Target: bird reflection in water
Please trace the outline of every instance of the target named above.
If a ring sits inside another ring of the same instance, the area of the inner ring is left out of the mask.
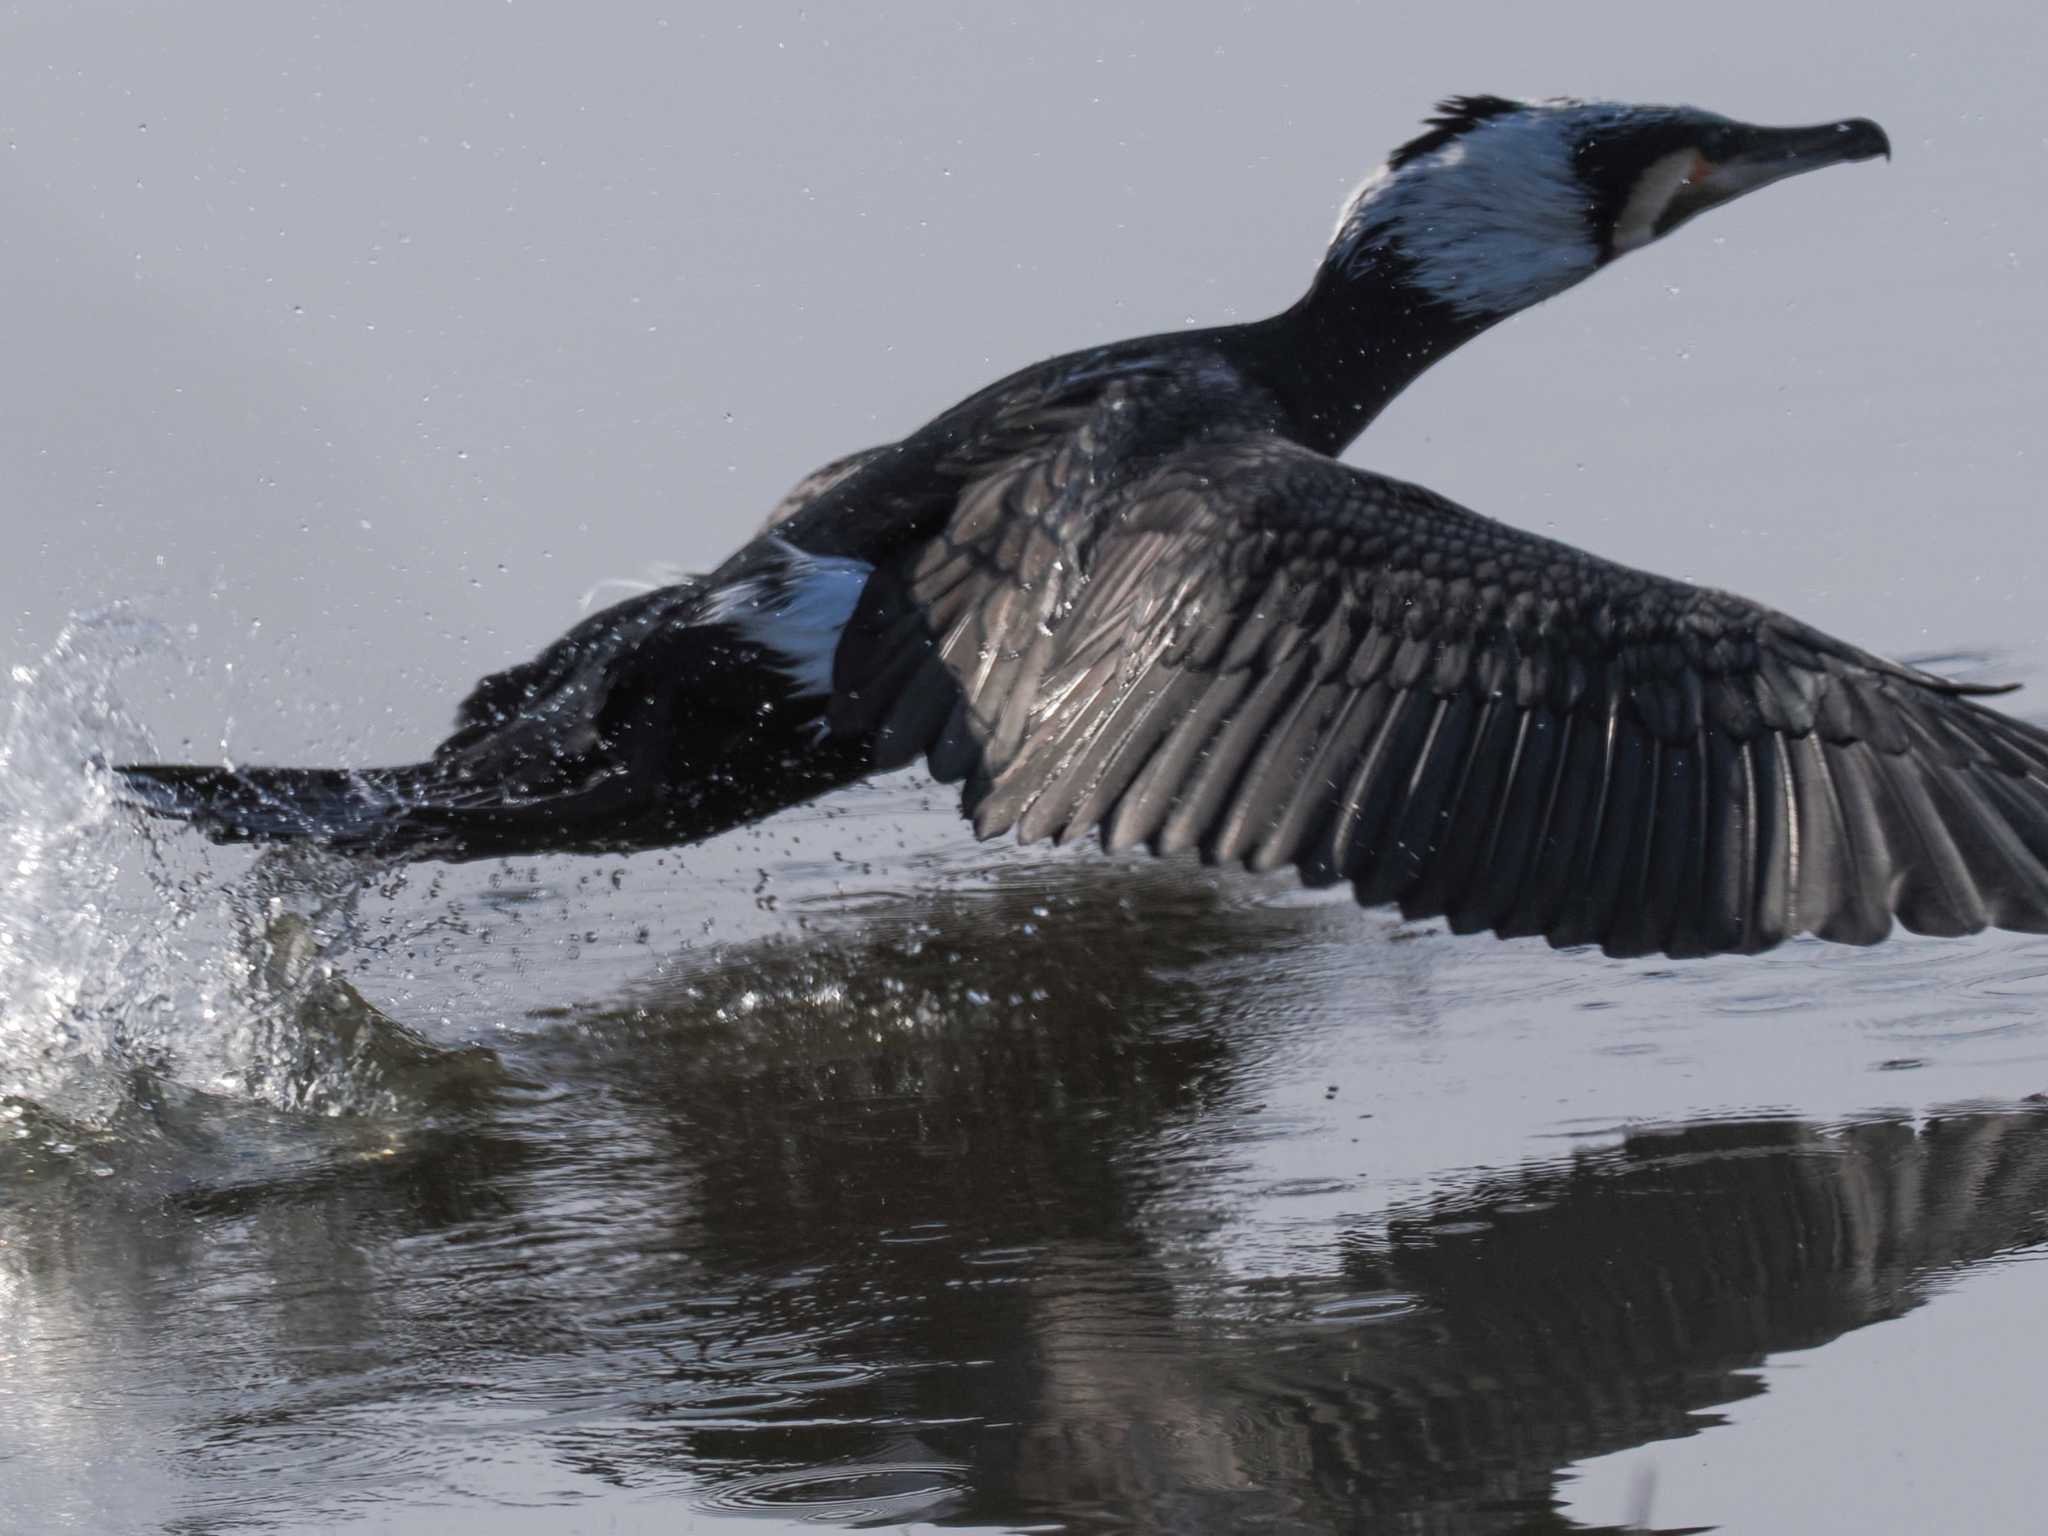
[[[2030,1109],[1822,1127],[1792,1119],[1708,1122],[1642,1131],[1615,1147],[1511,1170],[1332,1234],[1338,1271],[1221,1291],[1199,1241],[1160,1216],[1161,1202],[1236,1124],[1264,1022],[1261,993],[1307,933],[1298,913],[1244,905],[1196,873],[1105,883],[1035,872],[1008,888],[869,912],[841,939],[748,949],[609,1016],[585,1035],[591,1069],[640,1114],[658,1115],[693,1190],[669,1235],[678,1298],[709,1283],[740,1294],[720,1338],[805,1340],[829,1388],[752,1406],[743,1425],[655,1412],[634,1437],[634,1454],[729,1470],[735,1501],[855,1508],[860,1467],[875,1468],[876,1514],[912,1506],[968,1524],[1044,1519],[1071,1529],[1343,1529],[1386,1520],[1412,1530],[1520,1530],[1554,1518],[1558,1468],[1588,1456],[1699,1429],[1698,1410],[1761,1390],[1751,1371],[1771,1352],[1806,1348],[1913,1307],[1954,1267],[2048,1238],[2048,1112]],[[744,1393],[744,1351],[712,1347],[679,1371]]]
[[[835,1520],[1165,1531],[1557,1530],[1558,1469],[1587,1457],[1699,1429],[1698,1411],[1756,1391],[1759,1362],[1904,1313],[1958,1267],[2048,1239],[2048,1110],[2030,1107],[1834,1125],[1778,1120],[1677,1125],[1455,1185],[1328,1225],[1314,1272],[1231,1281],[1187,1196],[1245,1125],[1293,948],[1318,941],[1315,913],[1250,903],[1198,872],[1157,868],[1107,881],[1071,869],[1013,868],[989,886],[873,903],[796,941],[735,946],[619,1003],[550,1021],[462,1099],[446,1089],[373,1156],[346,1127],[297,1156],[229,1157],[249,1136],[202,1103],[167,1111],[167,1132],[118,1177],[0,1203],[0,1277],[38,1338],[99,1338],[134,1377],[176,1378],[182,1477],[202,1490],[194,1513],[303,1519],[369,1482],[399,1498],[484,1463],[515,1469],[528,1499],[626,1495]],[[94,1369],[52,1344],[16,1357],[24,1389]],[[280,1491],[266,1447],[308,1447],[304,1476]],[[94,1296],[93,1332],[60,1327],[67,1296]],[[157,1281],[169,1271],[193,1302],[165,1311]],[[252,1400],[250,1369],[276,1378]]]

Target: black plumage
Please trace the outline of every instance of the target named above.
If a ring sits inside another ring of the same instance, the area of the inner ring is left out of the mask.
[[[876,581],[840,647],[837,676],[853,732],[868,675],[893,679],[877,697],[956,696],[966,718],[989,718],[1019,695],[1038,701],[1018,737],[985,736],[966,789],[979,833],[1068,838],[1096,829],[1115,847],[1138,841],[1260,867],[1294,863],[1311,882],[1345,881],[1410,913],[1633,953],[1762,949],[1797,931],[1862,941],[1881,936],[1892,911],[1923,932],[2048,925],[2048,787],[2040,733],[1985,710],[1969,688],[1866,654],[1756,603],[1630,570],[1479,517],[1424,490],[1342,465],[1264,432],[1184,451],[1116,488],[1070,498],[1053,483],[1003,521],[959,517],[906,555],[897,579]],[[1016,568],[1017,549],[1087,547],[1085,582]],[[1014,534],[1025,505],[1044,510],[1033,539]],[[946,600],[924,607],[922,580]]]
[[[560,848],[635,847],[700,838],[862,775],[920,760],[962,792],[977,834],[1142,847],[1302,875],[1452,926],[1636,954],[1760,951],[1798,933],[1871,943],[1898,921],[1925,933],[2048,928],[2048,734],[1986,709],[1975,688],[1881,659],[1746,599],[1626,568],[1331,457],[1421,370],[1498,318],[1404,237],[1398,196],[1377,213],[1369,183],[1309,295],[1272,321],[1134,341],[1048,361],[989,387],[905,439],[828,465],[780,506],[761,535],[714,573],[595,616],[534,662],[484,681],[465,705],[456,733],[423,765],[368,771],[139,767],[123,770],[136,800],[228,839],[305,838],[397,856],[469,857]],[[1620,202],[1588,213],[1587,271],[1659,219],[1652,192],[1690,214],[1721,175],[1734,189],[1885,148],[1873,124],[1761,131],[1667,108],[1644,111],[1638,185],[1629,180],[1629,109],[1464,98],[1383,172],[1419,198],[1505,132],[1596,132],[1601,183]],[[851,572],[833,627],[813,653],[805,614]],[[1726,165],[1670,161],[1693,119]]]

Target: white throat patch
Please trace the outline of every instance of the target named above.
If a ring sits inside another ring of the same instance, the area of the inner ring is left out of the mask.
[[[1587,190],[1576,174],[1571,151],[1577,124],[1572,113],[1540,109],[1484,122],[1394,170],[1383,166],[1357,190],[1339,226],[1337,260],[1353,276],[1370,265],[1375,248],[1391,245],[1407,258],[1423,288],[1464,315],[1507,315],[1562,291],[1590,275],[1599,265],[1599,249],[1587,213]]]
[[[1613,228],[1612,245],[1616,254],[1626,253],[1648,244],[1657,237],[1657,226],[1676,193],[1688,184],[1700,158],[1695,150],[1683,149],[1663,156],[1641,174]]]

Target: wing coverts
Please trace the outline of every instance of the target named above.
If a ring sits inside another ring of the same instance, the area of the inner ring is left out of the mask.
[[[1409,916],[1624,955],[1762,951],[1799,932],[1870,944],[1897,919],[1916,932],[1959,935],[1988,925],[2048,932],[2048,735],[1971,702],[1977,690],[1872,656],[1753,602],[1632,570],[1478,516],[1424,489],[1359,471],[1277,438],[1246,434],[1105,479],[1109,426],[1099,419],[1009,452],[965,486],[943,527],[876,572],[839,652],[834,728],[874,734],[878,766],[925,754],[941,779],[961,780],[978,835],[1065,841],[1093,831],[1112,850],[1136,845],[1264,870],[1294,865],[1311,884],[1350,883],[1362,903],[1394,902]]]

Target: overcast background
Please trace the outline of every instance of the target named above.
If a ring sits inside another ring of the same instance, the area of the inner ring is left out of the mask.
[[[1761,192],[1469,347],[1404,396],[1354,456],[1604,553],[1748,592],[1881,650],[1986,652],[2000,675],[2044,678],[2041,425],[2048,368],[2048,8],[2031,5],[1220,5],[727,4],[0,2],[0,675],[35,666],[74,612],[128,600],[179,636],[125,687],[166,752],[360,763],[424,753],[473,677],[546,644],[605,579],[717,561],[818,461],[896,435],[1020,363],[1121,335],[1270,313],[1301,291],[1348,189],[1446,93],[1485,91],[1683,100],[1761,122],[1877,117],[1898,154]],[[880,1083],[895,1039],[813,1000],[898,962],[887,944],[820,949],[721,1056],[694,982],[651,1047],[602,1008],[634,978],[708,962],[691,944],[843,914],[841,853],[901,906],[1026,967],[1038,962],[1000,899],[920,906],[945,870],[895,846],[911,798],[872,794],[689,853],[523,874],[502,892],[424,881],[371,915],[454,909],[416,979],[409,946],[348,960],[371,997],[447,1044],[590,1041],[537,1074],[551,1092],[442,1161],[505,1204],[505,1249],[406,1238],[402,1187],[304,1180],[239,1119],[210,1120],[194,1164],[143,1137],[117,1177],[29,1185],[6,1215],[0,1431],[4,1510],[40,1529],[131,1506],[143,1530],[174,1484],[232,1523],[379,1499],[399,1529],[447,1529],[436,1495],[459,1482],[481,1529],[552,1528],[595,1489],[618,1529],[675,1527],[679,1505],[617,1499],[564,1450],[531,1374],[605,1282],[669,1308],[695,1283],[615,1261],[658,1222],[693,1259],[760,1180],[759,1232],[824,1266],[870,1252],[865,1213],[813,1222],[778,1141],[675,1130],[782,1070],[777,1019],[800,1045],[779,1112],[808,1127],[813,1036]],[[2011,935],[1675,968],[1471,941],[1384,943],[1385,923],[1231,879],[1182,942],[1225,967],[1132,979],[1150,953],[1112,926],[1049,984],[1184,1054],[1175,987],[1201,985],[1231,1090],[1185,1123],[1139,1101],[1129,1133],[1095,1127],[1087,1041],[966,992],[929,1036],[947,1063],[984,1061],[1017,1156],[1103,1145],[1038,1226],[1058,1251],[1105,1190],[1143,1252],[1133,1334],[1085,1266],[1081,1307],[1001,1344],[1037,1371],[1063,1347],[1143,1396],[1155,1281],[1192,1284],[1164,1358],[1179,1372],[1210,1270],[1264,1279],[1343,1262],[1356,1220],[1567,1158],[1619,1127],[1879,1113],[1906,1136],[1942,1105],[2007,1103],[2045,1087],[2048,951]],[[1655,1487],[1660,1517],[1742,1531],[2024,1529],[2037,1514],[2044,1267],[1975,1270],[1924,1312],[1764,1367],[1770,1392],[1725,1410],[1731,1427],[1582,1464],[1569,1486],[1584,1519],[1626,1519]],[[24,859],[16,931],[70,939],[88,981],[152,955],[88,863],[38,883]],[[686,1321],[672,1336],[702,1376],[599,1350],[576,1367],[591,1401],[670,1407],[749,1358],[733,1336]],[[1217,1445],[1269,1414],[1319,1424],[1329,1400],[1209,1394],[1145,1407],[1157,1426],[1214,1425]],[[1122,1411],[1078,1420],[1052,1389],[969,1404],[990,1425],[1025,1417],[1085,1451],[1127,1432]],[[1135,876],[1046,859],[1048,886],[1175,919]],[[1970,1212],[1978,1188],[1884,1208],[1900,1252]],[[930,1215],[971,1244],[976,1211],[920,1197],[916,1179],[887,1192],[892,1226]],[[833,1359],[841,1327],[897,1293],[863,1288],[793,1345]],[[684,1458],[660,1489],[693,1499],[733,1467]],[[664,1083],[633,1116],[604,1105],[611,1073]],[[78,1032],[62,1009],[9,1065],[37,1064]],[[912,826],[959,863],[988,859],[935,814]],[[41,849],[33,770],[1,801]],[[224,1182],[252,1204],[159,1199]],[[1046,922],[1048,936],[1088,937],[1085,905]],[[476,1326],[527,1317],[535,1339]]]
[[[182,632],[183,665],[140,680],[135,704],[167,750],[374,760],[428,748],[467,682],[559,633],[600,580],[721,557],[789,484],[822,459],[903,432],[994,375],[1055,351],[1131,333],[1268,313],[1300,291],[1347,189],[1443,94],[1464,90],[1682,100],[1766,122],[1874,115],[1892,131],[1897,161],[1830,171],[1723,212],[1470,348],[1405,396],[1354,456],[1608,553],[1750,592],[1888,649],[2035,646],[2044,558],[2036,531],[2048,115],[2039,100],[2048,25],[2034,6],[1577,6],[821,5],[66,3],[8,5],[0,49],[0,261],[11,345],[0,378],[0,662],[33,662],[73,611],[127,598]]]

